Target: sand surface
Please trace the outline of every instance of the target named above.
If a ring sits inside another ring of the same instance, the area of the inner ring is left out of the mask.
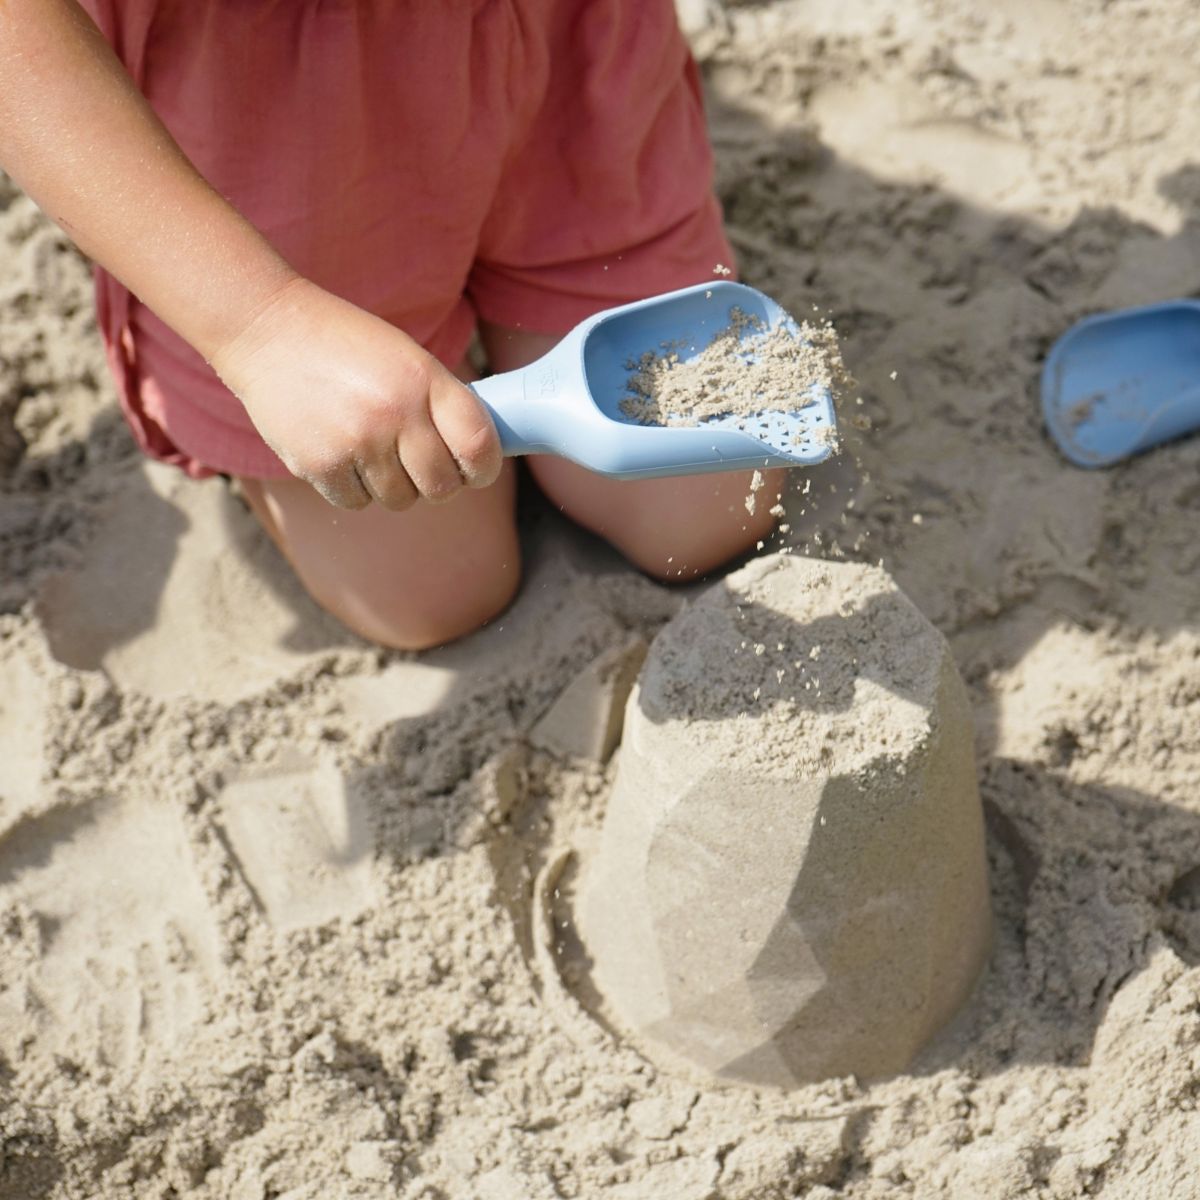
[[[569,887],[572,855],[599,828],[613,767],[568,751],[602,754],[611,736],[564,735],[572,711],[604,714],[605,688],[681,602],[532,502],[527,515],[528,582],[510,614],[463,644],[417,658],[375,652],[321,619],[221,482],[194,485],[138,459],[122,426],[94,335],[85,267],[24,197],[0,183],[0,1198],[205,1200],[552,1200],[1103,1197],[1166,1200],[1200,1193],[1200,438],[1098,474],[1069,468],[1044,436],[1036,408],[1037,367],[1052,339],[1085,312],[1200,292],[1200,12],[1191,0],[779,0],[775,4],[689,5],[711,100],[720,190],[745,277],[796,313],[832,317],[860,390],[843,411],[844,454],[795,480],[784,502],[793,552],[882,563],[949,641],[974,705],[996,924],[992,962],[962,1019],[905,1074],[881,1084],[842,1079],[788,1093],[712,1088],[660,1071],[589,1019],[559,975],[555,893]]]

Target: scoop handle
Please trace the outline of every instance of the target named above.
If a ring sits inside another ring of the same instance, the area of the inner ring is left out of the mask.
[[[506,457],[553,450],[545,437],[538,418],[538,407],[529,403],[526,395],[527,367],[493,375],[467,385],[488,411],[497,429],[503,452]]]

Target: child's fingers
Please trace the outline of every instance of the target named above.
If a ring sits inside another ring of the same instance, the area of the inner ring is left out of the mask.
[[[403,511],[411,507],[419,498],[418,489],[403,466],[394,450],[390,446],[386,446],[369,460],[358,463],[357,472],[371,498],[383,507],[393,511]]]
[[[426,418],[420,421],[414,421],[401,431],[395,444],[394,459],[412,481],[421,497],[427,501],[436,503],[448,500],[463,487],[463,478],[455,461],[434,424]]]
[[[336,507],[351,510],[359,510],[372,503],[373,495],[360,471],[354,464],[350,463],[333,470],[312,471],[293,470],[293,474],[307,482],[329,503]]]
[[[430,389],[430,412],[437,431],[467,485],[476,488],[488,486],[499,476],[503,460],[499,438],[488,411],[469,389],[448,373],[444,378],[434,379]]]

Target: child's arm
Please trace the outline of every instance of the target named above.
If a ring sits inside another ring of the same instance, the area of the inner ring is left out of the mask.
[[[358,508],[373,500],[404,509],[418,496],[445,498],[462,483],[481,487],[495,480],[501,461],[495,429],[474,396],[412,340],[392,326],[302,279],[264,238],[201,178],[151,110],[93,24],[72,0],[0,0],[0,163],[93,259],[109,270],[204,356],[239,397],[262,435],[295,474],[313,484],[331,503]]]

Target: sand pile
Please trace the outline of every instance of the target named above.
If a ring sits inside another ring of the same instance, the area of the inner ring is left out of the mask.
[[[967,699],[944,641],[878,568],[777,555],[761,559],[726,579],[666,626],[655,641],[638,689],[628,705],[623,748],[596,858],[586,870],[578,919],[594,983],[627,1028],[716,1076],[781,1087],[851,1074],[870,1079],[900,1070],[967,997],[987,954],[990,921],[982,825]]]
[[[119,419],[91,322],[86,270],[29,202],[0,182],[0,1193],[4,1200],[461,1200],[891,1200],[906,1197],[1174,1200],[1199,1193],[1200,997],[1200,438],[1106,472],[1069,469],[1041,432],[1034,387],[1045,347],[1085,311],[1200,293],[1200,105],[1193,104],[1200,20],[1192,0],[994,0],[782,0],[734,6],[697,33],[717,145],[718,184],[745,277],[796,313],[829,313],[859,384],[839,461],[792,477],[781,549],[882,565],[948,641],[972,701],[995,921],[995,948],[974,1000],[905,1072],[883,1083],[841,1079],[792,1091],[709,1086],[664,1069],[595,1022],[563,986],[555,964],[571,960],[577,868],[602,825],[613,782],[606,705],[619,702],[622,649],[651,639],[680,603],[540,508],[526,512],[530,576],[513,612],[463,645],[418,658],[375,652],[321,623],[235,500],[215,481],[179,490],[139,462]],[[606,723],[564,736],[569,711]],[[319,902],[305,911],[295,877],[312,878]]]

